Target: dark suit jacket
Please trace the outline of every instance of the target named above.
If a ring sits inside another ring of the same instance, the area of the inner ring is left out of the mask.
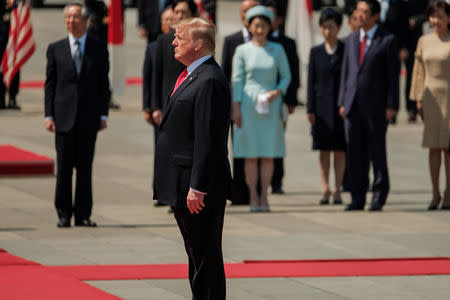
[[[296,42],[292,39],[281,33],[278,38],[269,38],[273,41],[281,44],[283,47],[287,56],[292,77],[285,96],[283,98],[284,102],[289,105],[295,106],[298,105],[297,91],[300,86],[299,58],[297,53]]]
[[[77,75],[70,49],[69,39],[67,38],[60,40],[49,45],[47,51],[47,60],[45,90],[45,116],[53,116],[57,132],[67,132],[72,129],[76,120],[82,128],[95,130],[99,130],[101,115],[108,115],[108,103],[110,94],[108,74],[109,70],[109,57],[106,45],[100,41],[87,36],[83,57],[82,66],[80,76]]]
[[[390,0],[389,8],[386,17],[385,22],[381,24],[383,29],[393,34],[397,38],[400,48],[408,48],[409,18],[407,2],[403,0]]]
[[[181,84],[167,103],[160,128],[160,134],[156,144],[155,173],[155,188],[158,196],[158,200],[176,207],[186,207],[186,199],[189,188],[207,193],[205,205],[225,205],[225,199],[229,198],[231,178],[227,147],[230,116],[231,97],[228,83],[223,72],[212,57],[201,65]]]
[[[308,79],[308,91],[307,112],[315,114],[316,118],[316,123],[313,127],[313,135],[327,136],[337,132],[342,132],[344,131],[342,118],[338,115],[337,98],[338,100],[341,68],[344,51],[344,43],[339,40],[336,52],[333,57],[335,61],[330,61],[330,58],[325,49],[324,43],[312,48],[310,53]]]
[[[425,0],[408,0],[407,3],[408,7],[409,17],[413,19],[415,24],[414,28],[410,29],[408,40],[408,48],[410,52],[410,56],[414,56],[414,52],[415,52],[418,41],[420,37],[423,33],[423,28],[422,30],[423,25],[428,19],[426,12],[427,7],[429,1]]]
[[[151,110],[163,109],[165,105],[165,100],[175,84],[179,75],[185,68],[185,66],[174,58],[174,49],[172,45],[174,37],[174,32],[158,36],[155,53],[155,60],[153,66],[153,74],[158,74],[152,78],[152,95]]]
[[[148,42],[155,40],[161,31],[160,9],[159,4],[159,0],[137,0],[138,18],[138,22],[139,26],[143,26],[147,30],[148,34]],[[166,0],[165,3],[164,8],[167,7],[170,1]]]
[[[344,106],[346,115],[350,113],[353,105],[356,99],[361,99],[358,102],[359,110],[368,116],[380,117],[384,118],[386,108],[391,108],[398,111],[399,103],[399,71],[398,48],[396,38],[391,34],[379,28],[375,34],[371,46],[368,48],[361,66],[358,66],[360,42],[360,32],[358,31],[351,34],[347,39],[342,67],[338,105]]]
[[[231,83],[232,63],[233,58],[235,51],[237,47],[245,42],[242,32],[243,31],[239,31],[226,37],[225,38],[223,47],[222,58],[222,68],[226,76],[227,80]]]
[[[143,71],[143,110],[151,110],[151,98],[153,67],[154,61],[155,59],[156,41],[147,44],[144,60]]]

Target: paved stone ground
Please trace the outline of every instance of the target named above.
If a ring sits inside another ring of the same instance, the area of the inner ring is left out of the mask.
[[[431,196],[427,164],[427,152],[420,148],[422,124],[407,125],[404,111],[399,118],[399,125],[389,128],[388,143],[392,192],[383,213],[345,213],[342,206],[319,207],[320,183],[318,168],[318,154],[310,151],[311,141],[304,109],[298,109],[289,122],[287,133],[287,147],[285,196],[270,196],[272,214],[250,214],[247,207],[227,207],[224,232],[224,253],[226,262],[239,262],[245,259],[306,259],[450,256],[450,214],[442,211],[429,212],[425,209]],[[117,97],[123,108],[120,112],[111,112],[108,130],[99,134],[94,169],[94,206],[93,219],[101,225],[95,229],[72,228],[67,230],[57,229],[53,200],[55,177],[0,178],[0,246],[13,254],[48,265],[181,263],[186,261],[181,238],[172,216],[165,209],[152,207],[150,179],[152,174],[153,137],[151,128],[144,122],[141,110],[141,87],[127,87],[124,95]],[[375,299],[409,300],[422,299],[448,299],[450,292],[450,276],[416,276],[410,277],[290,278],[246,279],[228,279],[228,299],[265,300],[311,299],[315,300],[342,299],[368,300]],[[23,112],[0,111],[0,144],[12,144],[51,157],[55,157],[53,136],[43,129],[43,90],[22,90],[19,98]],[[167,300],[191,299],[187,280],[141,280],[137,281],[97,281],[90,284],[128,300],[148,299]],[[23,80],[44,79],[45,50],[49,42],[65,35],[61,10],[41,9],[32,12],[39,49],[23,70]],[[131,10],[126,13],[127,22],[126,43],[127,76],[140,76],[144,43],[136,37],[136,12]],[[219,50],[223,36],[239,28],[235,3],[221,2],[219,9]],[[349,196],[345,193],[344,202],[349,203]]]

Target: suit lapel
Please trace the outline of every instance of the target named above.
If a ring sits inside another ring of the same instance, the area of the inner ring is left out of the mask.
[[[164,109],[163,118],[161,125],[162,126],[166,121],[170,113],[172,107],[177,100],[177,98],[190,84],[196,80],[198,76],[206,66],[206,65],[209,60],[208,60],[196,68],[194,72],[192,74],[187,76],[186,78],[173,94],[171,97],[169,93],[169,95],[166,101],[167,103]],[[172,89],[171,94],[173,90],[174,89]]]
[[[379,26],[375,34],[374,35],[370,45],[365,54],[362,64],[361,63],[360,69],[363,68],[366,63],[367,60],[370,59],[370,55],[372,54],[374,50],[379,44],[381,40],[380,32],[380,28]]]
[[[359,31],[358,31],[353,34],[353,37],[352,41],[353,45],[349,45],[350,48],[352,52],[349,58],[353,60],[353,65],[359,67],[359,59],[360,41],[360,36]]]

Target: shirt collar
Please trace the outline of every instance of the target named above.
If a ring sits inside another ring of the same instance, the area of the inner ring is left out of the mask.
[[[361,28],[360,31],[360,40],[361,42],[364,38],[364,35],[367,34],[367,38],[368,40],[372,40],[378,28],[378,24],[375,24],[371,29],[366,32]]]
[[[84,49],[85,43],[86,43],[87,33],[84,33],[82,37],[77,40],[79,40],[81,49]],[[69,34],[69,41],[71,46],[74,46],[77,39],[70,33]]]
[[[211,55],[207,55],[198,59],[191,64],[187,67],[188,75],[192,74],[192,72],[194,72],[196,68],[206,61],[213,56]]]
[[[247,42],[251,40],[251,36],[248,30],[245,26],[242,27],[242,31],[243,37],[245,42]]]

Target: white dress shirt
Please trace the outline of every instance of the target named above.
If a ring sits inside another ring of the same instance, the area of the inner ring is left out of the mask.
[[[242,27],[242,34],[245,42],[246,42],[250,41],[252,37],[251,36],[251,35],[246,27],[244,27],[246,26]]]

